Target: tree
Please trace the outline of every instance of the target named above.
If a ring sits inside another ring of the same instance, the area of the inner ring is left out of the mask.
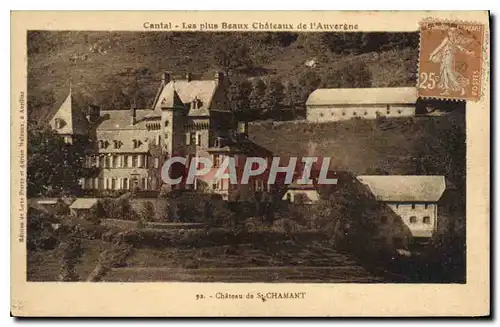
[[[142,203],[142,207],[140,213],[141,219],[145,220],[146,221],[151,221],[155,219],[155,214],[156,216],[155,209],[155,208],[152,202],[150,201],[146,201]]]
[[[85,170],[83,166],[85,156],[84,152],[86,141],[75,139],[74,144],[66,144],[60,136],[48,126],[43,125],[30,121],[28,124],[28,152],[27,175],[27,188],[28,196],[55,195],[73,194],[81,189],[78,180],[85,175]]]
[[[245,41],[241,42],[233,42],[235,41],[230,39],[226,39],[220,43],[216,45],[213,56],[217,65],[218,65],[226,71],[230,72],[231,71],[238,70],[242,71],[251,69],[253,66],[252,60],[250,56],[249,49]]]
[[[321,82],[321,78],[313,71],[308,71],[300,76],[298,86],[299,90],[300,98],[299,108],[305,108],[305,103],[310,94],[320,86]]]
[[[438,174],[446,176],[455,186],[459,190],[465,195],[466,179],[466,138],[465,127],[453,123],[451,126],[443,128],[441,126],[436,129],[435,133],[429,133],[428,137],[423,139],[422,143],[419,144],[419,153],[416,157],[416,174],[431,175]]]
[[[280,111],[283,104],[284,96],[284,88],[282,83],[278,80],[272,79],[269,83],[266,89],[262,103],[264,110],[265,114],[273,114]]]
[[[340,246],[356,250],[360,250],[367,239],[374,235],[376,228],[376,224],[366,215],[378,211],[379,205],[377,202],[357,180],[352,174],[346,174],[346,176],[340,176],[338,185],[334,188],[324,188],[320,194],[320,200],[316,206],[311,221],[313,228],[325,231],[331,238],[332,242]]]
[[[367,66],[363,63],[356,63],[354,64],[349,64],[336,69],[332,70],[325,75],[321,82],[321,88],[366,88],[371,87],[372,83],[372,76],[371,72]]]
[[[266,84],[260,79],[256,79],[253,84],[251,93],[250,93],[249,97],[249,101],[251,112],[253,117],[258,117],[262,115],[263,106],[263,102],[262,101],[266,91]]]
[[[289,82],[286,87],[286,89],[284,101],[284,105],[292,110],[293,119],[294,117],[295,119],[297,115],[296,112],[297,108],[302,109],[303,109],[302,95],[299,87],[294,84],[295,83]]]
[[[76,233],[70,237],[66,240],[61,242],[59,248],[60,253],[61,251],[60,261],[61,267],[59,279],[61,281],[78,281],[79,277],[75,269],[77,264],[81,262],[81,258],[84,252],[81,241],[78,234],[77,236]]]
[[[326,60],[329,54],[330,54],[330,50],[327,38],[327,33],[300,33],[297,38],[297,43],[299,47],[305,49],[308,55],[316,57],[322,61]]]
[[[249,97],[252,91],[252,84],[248,80],[240,78],[232,78],[229,88],[228,93],[231,109],[235,115],[239,118],[245,118],[244,116],[249,114],[250,108],[250,102]]]

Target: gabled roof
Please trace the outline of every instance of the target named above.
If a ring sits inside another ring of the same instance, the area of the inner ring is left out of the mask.
[[[185,108],[185,107],[178,94],[175,88],[175,83],[170,82],[166,85],[160,95],[160,100],[161,98],[160,105],[161,107],[170,108]]]
[[[78,198],[71,204],[70,208],[73,209],[90,209],[98,203],[98,199],[94,198]]]
[[[59,134],[82,135],[86,135],[88,132],[88,122],[83,112],[74,106],[72,96],[72,90],[70,85],[70,87],[68,95],[62,104],[51,119],[49,123],[55,131]],[[60,128],[56,128],[56,119],[59,119],[62,124]]]
[[[153,104],[153,110],[161,110],[162,103],[165,99],[167,105],[176,102],[174,96],[176,94],[187,108],[190,108],[188,114],[192,116],[202,116],[209,115],[213,98],[218,86],[218,82],[214,80],[174,80],[166,84],[161,86],[158,95]],[[196,108],[191,108],[191,104],[195,99],[199,100],[199,106]]]
[[[447,183],[444,176],[404,175],[373,175],[371,176],[358,176],[357,178],[362,184],[366,185],[377,200],[387,202],[438,202],[446,189],[451,187]]]
[[[342,105],[357,105],[380,104],[415,104],[417,100],[417,93],[415,87],[389,87],[387,88],[349,88],[339,89],[318,89],[311,93],[306,102],[306,105],[311,106]]]

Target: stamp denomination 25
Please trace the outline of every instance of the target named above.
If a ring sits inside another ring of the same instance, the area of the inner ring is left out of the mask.
[[[417,88],[419,96],[448,99],[467,100],[477,100],[481,97],[482,64],[482,54],[484,35],[484,25],[467,22],[455,22],[435,20],[426,20],[420,23],[420,45],[419,64]]]

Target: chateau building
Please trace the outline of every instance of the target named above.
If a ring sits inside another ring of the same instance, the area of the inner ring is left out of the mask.
[[[237,123],[232,114],[227,96],[228,81],[223,73],[217,72],[212,80],[194,80],[192,74],[187,74],[184,79],[173,79],[169,73],[164,73],[151,108],[133,108],[122,110],[102,110],[98,107],[92,106],[88,108],[86,115],[73,104],[71,87],[69,95],[50,121],[51,126],[70,143],[76,135],[87,135],[92,141],[93,149],[86,159],[86,166],[99,168],[97,174],[90,178],[85,178],[81,181],[83,189],[104,190],[127,190],[131,189],[158,190],[162,187],[161,170],[164,161],[172,156],[183,156],[189,158],[193,156],[207,153],[208,149],[215,148],[211,153],[216,152],[216,140],[228,139],[236,129]]]
[[[355,118],[364,119],[375,119],[378,117],[405,117],[414,116],[416,112],[417,92],[415,87],[389,87],[387,88],[361,88],[339,89],[318,89],[311,93],[306,102],[307,116],[307,121],[316,122],[341,121]]]

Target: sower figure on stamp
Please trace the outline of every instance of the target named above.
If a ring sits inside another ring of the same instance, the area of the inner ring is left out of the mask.
[[[438,47],[430,54],[429,59],[430,60],[435,63],[440,63],[440,78],[438,86],[443,91],[440,95],[448,95],[450,91],[456,92],[460,92],[462,97],[465,93],[465,89],[469,84],[469,79],[463,76],[455,70],[455,54],[457,51],[461,51],[469,55],[474,55],[474,52],[470,51],[463,47],[464,43],[469,43],[470,39],[457,36],[455,28],[450,28],[448,31],[448,36],[444,38]]]

